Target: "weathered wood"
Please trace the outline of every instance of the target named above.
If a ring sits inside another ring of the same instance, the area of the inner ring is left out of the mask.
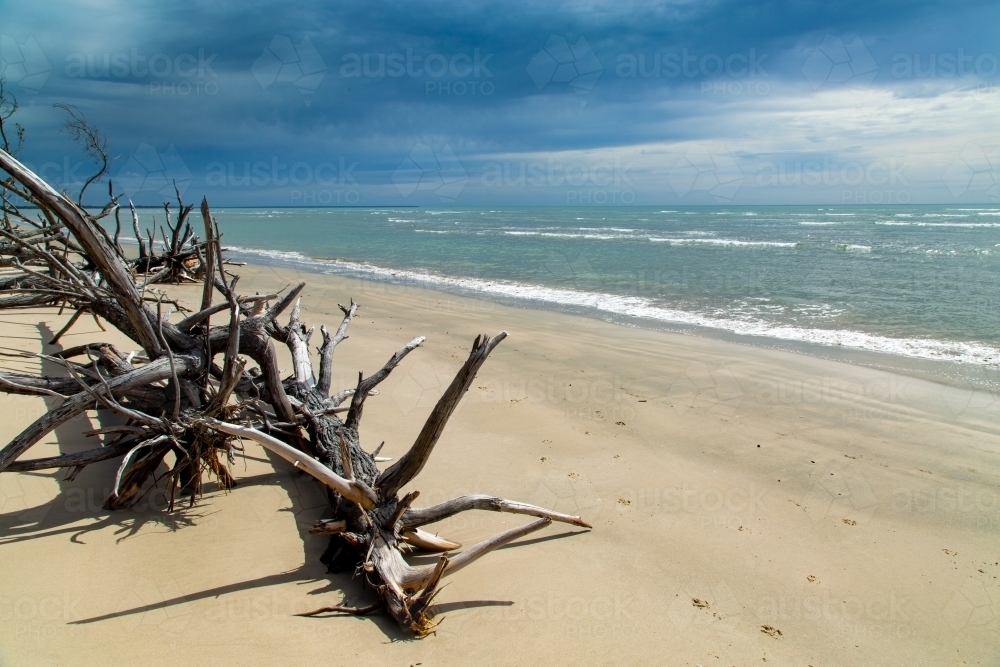
[[[133,228],[139,248],[139,254],[140,262],[144,262],[148,258],[148,254],[145,241],[139,226],[138,215],[134,205],[130,199],[129,203]]]
[[[403,513],[400,522],[404,530],[437,522],[464,511],[473,510],[483,510],[548,518],[552,520],[588,528],[592,528],[581,517],[564,514],[528,504],[482,494],[462,496],[427,508],[412,508]]]
[[[379,371],[366,378],[362,379],[359,373],[359,382],[352,397],[352,402],[344,424],[348,427],[356,430],[361,418],[364,403],[372,390],[388,376],[401,360],[425,341],[425,337],[416,337],[396,352]]]
[[[406,530],[401,533],[401,540],[411,545],[430,552],[443,552],[452,551],[462,547],[460,543],[454,542],[419,529],[414,527],[414,529]]]
[[[308,612],[296,614],[296,616],[309,617],[327,613],[339,613],[357,616],[367,615],[377,610],[384,605],[381,600],[366,606],[360,607],[354,607],[338,605],[327,606]]]
[[[124,455],[135,445],[134,441],[127,441],[75,453],[57,456],[13,462],[7,467],[6,472],[25,472],[64,467],[84,466]]]
[[[208,418],[204,423],[212,428],[234,436],[243,437],[256,442],[317,479],[344,497],[368,510],[374,508],[378,502],[376,496],[366,485],[356,480],[345,479],[302,452],[267,434],[252,428],[238,426]]]
[[[284,330],[285,342],[291,352],[293,365],[293,374],[297,382],[303,382],[311,385],[315,383],[308,345],[313,330],[304,328],[299,319],[301,297],[296,302],[291,311],[289,324]]]
[[[81,391],[50,410],[23,431],[0,451],[0,472],[6,470],[9,465],[34,444],[52,430],[77,415],[85,411],[95,402],[93,396],[85,391]],[[122,392],[129,389],[158,382],[171,377],[169,359],[161,358],[145,366],[136,369],[130,373],[110,379],[105,386],[94,386],[93,391],[103,396],[108,388],[112,392]],[[184,371],[197,368],[197,361],[187,356],[177,358],[177,362]]]
[[[505,531],[493,537],[478,543],[449,560],[442,574],[451,574],[469,565],[488,553],[517,539],[547,526],[551,523],[551,519],[541,518],[531,523]],[[426,585],[434,574],[434,567],[428,566],[422,568],[416,568],[411,572],[407,573],[400,582],[405,588],[421,588]]]
[[[10,394],[49,396],[61,399],[66,399],[68,394],[76,393],[79,389],[78,383],[68,378],[60,378],[36,377],[7,373],[0,373],[0,390]]]
[[[331,387],[332,377],[332,363],[335,347],[347,337],[347,330],[359,306],[352,299],[348,308],[338,305],[344,314],[344,318],[333,336],[329,335],[325,326],[320,327],[324,343],[320,350],[320,369],[316,387],[317,391],[328,395]]]
[[[108,343],[89,343],[54,354],[28,353],[32,357],[63,366],[67,378],[0,372],[0,392],[51,397],[59,402],[0,450],[0,472],[24,472],[67,467],[69,481],[84,465],[120,457],[106,509],[116,510],[134,504],[157,483],[165,480],[172,512],[178,489],[193,504],[202,490],[202,472],[215,475],[221,488],[231,488],[236,482],[222,461],[235,462],[234,438],[255,441],[325,485],[332,513],[309,531],[331,541],[322,560],[332,568],[361,572],[379,600],[368,606],[331,605],[304,614],[367,614],[383,608],[401,627],[421,637],[435,628],[431,607],[444,579],[494,550],[556,521],[589,528],[583,518],[484,494],[464,496],[427,508],[411,508],[420,491],[398,495],[425,467],[450,417],[490,353],[507,334],[477,336],[468,357],[429,415],[411,448],[384,472],[376,464],[390,460],[362,447],[359,429],[365,403],[402,360],[425,342],[418,336],[395,352],[379,371],[331,394],[333,357],[359,307],[352,299],[333,335],[323,326],[317,373],[308,346],[313,329],[301,321],[301,283],[283,295],[238,296],[235,277],[224,272],[219,230],[205,199],[200,203],[206,241],[196,242],[187,219],[192,210],[177,194],[177,217],[143,239],[133,205],[133,226],[140,243],[140,261],[125,260],[98,220],[56,191],[0,150],[0,168],[12,177],[0,184],[40,205],[45,224],[69,234],[0,229],[0,263],[19,272],[14,280],[0,279],[0,308],[59,303],[73,311],[61,334],[84,313],[98,315],[143,348],[126,355]],[[124,416],[126,423],[85,432],[110,438],[104,448],[23,461],[19,457],[54,428],[96,407]],[[461,544],[420,528],[467,510],[486,510],[539,517],[536,521],[507,530],[460,552]],[[178,304],[152,285],[161,281],[192,282],[198,266],[204,273],[199,310],[172,326],[161,310],[161,303]],[[291,377],[281,378],[274,340],[288,346],[293,362]],[[434,565],[411,566],[403,556],[415,550],[443,554]],[[211,315],[229,310],[228,323],[212,326]],[[155,232],[162,237],[164,252],[157,255],[153,242]],[[276,317],[291,307],[288,324],[280,327]],[[4,215],[17,214],[5,200],[0,200]],[[143,300],[159,304],[155,315]],[[225,299],[213,305],[216,289]]]
[[[80,209],[53,189],[4,150],[0,149],[0,168],[10,174],[51,210],[57,214],[59,218],[71,231],[86,253],[88,260],[92,262],[118,295],[137,337],[137,341],[152,358],[162,353],[160,344],[152,328],[150,314],[143,304],[132,279],[111,247],[84,216]]]
[[[54,345],[58,343],[59,339],[63,336],[84,313],[85,311],[81,309],[74,312],[73,314],[67,322],[53,337],[49,342],[50,345]]]
[[[477,338],[467,360],[435,406],[410,450],[395,464],[382,473],[376,483],[381,493],[393,496],[399,489],[418,475],[427,461],[447,422],[474,379],[476,374],[491,352],[506,336],[507,332],[502,332],[492,339],[485,333]]]
[[[214,290],[214,278],[216,267],[216,258],[215,245],[217,241],[214,237],[213,223],[207,198],[203,198],[200,208],[205,231],[205,257],[204,268],[205,279],[200,311],[204,311],[211,306]]]

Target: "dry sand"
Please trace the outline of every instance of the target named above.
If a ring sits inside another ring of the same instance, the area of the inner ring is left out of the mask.
[[[413,335],[427,335],[426,345],[405,360],[366,407],[361,436],[370,449],[385,439],[385,455],[399,457],[480,331],[511,333],[482,370],[415,486],[424,505],[468,492],[488,492],[584,515],[595,527],[590,533],[558,524],[499,551],[455,575],[438,599],[444,620],[435,636],[410,641],[386,617],[305,619],[292,613],[369,595],[347,575],[327,575],[318,560],[326,541],[305,531],[326,509],[317,485],[252,444],[234,469],[242,484],[229,494],[210,489],[195,507],[167,515],[158,496],[132,511],[110,513],[100,510],[115,464],[93,465],[68,484],[60,474],[0,474],[0,665],[604,665],[1000,665],[1000,433],[995,397],[881,371],[789,353],[615,325],[556,313],[515,309],[441,293],[267,268],[245,267],[241,291],[263,291],[305,278],[305,320],[317,325],[340,322],[336,304],[355,296],[363,308],[335,359],[337,386],[353,386],[359,368],[371,373]],[[6,345],[34,351],[66,318],[47,311],[2,313],[0,328]],[[467,545],[524,520],[517,516],[469,513],[440,524],[440,533]],[[4,396],[1,440],[5,442],[45,410],[43,399]],[[63,426],[27,455],[32,458],[93,446],[79,435],[87,421]],[[62,344],[119,338],[82,319]]]

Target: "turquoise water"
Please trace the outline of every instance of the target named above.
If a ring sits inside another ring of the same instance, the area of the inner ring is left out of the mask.
[[[232,209],[216,211],[226,245],[246,259],[339,274],[410,283],[531,306],[581,312],[628,324],[725,335],[751,343],[796,345],[821,354],[835,349],[956,365],[974,374],[995,369],[1000,361],[1000,206],[737,207],[414,209]]]

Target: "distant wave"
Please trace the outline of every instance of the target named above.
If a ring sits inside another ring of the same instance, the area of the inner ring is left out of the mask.
[[[667,243],[673,245],[705,244],[718,246],[741,247],[770,247],[793,248],[797,246],[797,242],[771,241],[748,241],[735,239],[717,238],[667,237],[649,236],[649,231],[627,229],[605,228],[621,232],[612,234],[594,232],[590,233],[580,232],[556,232],[533,230],[503,230],[504,235],[531,237],[598,240],[646,240],[656,243]],[[693,235],[713,234],[715,232],[691,231],[683,231],[678,233]]]
[[[648,240],[652,242],[663,243],[669,243],[673,245],[702,244],[706,244],[726,246],[734,246],[780,247],[793,248],[799,245],[795,242],[761,241],[746,241],[731,239],[701,238],[679,238],[657,237],[649,237]]]
[[[230,251],[322,273],[408,283],[462,293],[511,298],[562,306],[594,309],[602,313],[726,331],[736,334],[870,351],[915,358],[981,365],[996,364],[1000,358],[1000,349],[976,342],[945,341],[920,338],[897,338],[844,329],[820,329],[769,322],[758,315],[740,315],[736,312],[711,314],[678,310],[660,305],[647,298],[551,287],[508,281],[494,281],[438,275],[426,272],[386,268],[370,264],[343,260],[322,260],[310,258],[301,253],[237,247],[233,246]]]
[[[602,240],[623,239],[632,238],[631,236],[619,234],[609,234],[558,232],[524,231],[515,231],[505,230],[503,233],[507,235],[518,236],[536,236],[552,238],[577,238]]]
[[[854,244],[836,244],[836,248],[842,251],[851,252],[872,253],[872,246],[868,245]]]
[[[895,226],[935,227],[972,228],[991,228],[1000,227],[1000,222],[996,223],[984,222],[940,222],[898,221],[881,221],[874,223],[878,225]]]

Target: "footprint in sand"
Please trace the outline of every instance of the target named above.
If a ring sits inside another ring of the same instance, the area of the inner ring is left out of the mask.
[[[762,625],[760,631],[772,637],[776,638],[782,636],[782,632],[778,629],[772,626],[768,625]]]

